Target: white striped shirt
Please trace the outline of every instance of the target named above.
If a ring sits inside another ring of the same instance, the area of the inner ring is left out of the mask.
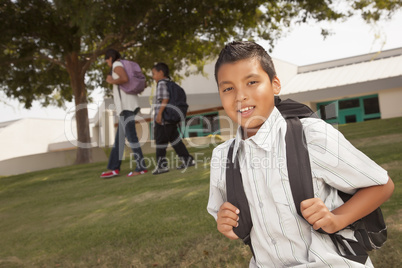
[[[244,187],[249,203],[253,226],[251,233],[251,239],[256,258],[251,260],[249,267],[374,267],[369,259],[365,266],[339,256],[329,236],[317,232],[302,218],[298,215],[294,204],[289,182],[286,161],[286,146],[285,141],[286,121],[275,107],[270,116],[253,137],[243,140],[239,129],[236,137],[233,157],[238,154]],[[322,199],[330,211],[344,204],[337,193],[336,189],[349,193],[354,193],[356,189],[366,187],[385,184],[388,180],[387,172],[348,142],[341,133],[321,119],[309,118],[301,120],[306,137],[312,170],[314,193],[315,197]],[[226,200],[226,162],[228,150],[233,139],[220,145],[214,149],[211,161],[210,188],[208,211],[216,219],[220,207]],[[341,230],[341,234],[348,238],[354,238],[351,230]]]

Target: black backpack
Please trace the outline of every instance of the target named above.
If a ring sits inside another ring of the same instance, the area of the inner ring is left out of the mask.
[[[307,106],[289,99],[281,102],[280,98],[275,96],[275,105],[286,120],[287,124],[287,132],[285,137],[288,173],[293,198],[298,214],[304,219],[300,210],[300,204],[303,200],[315,197],[314,196],[311,169],[306,141],[301,123],[299,119],[309,117],[317,117],[311,109]],[[348,239],[337,233],[332,234],[328,234],[338,250],[339,255],[351,260],[364,264],[368,257],[367,251],[380,248],[387,239],[387,229],[382,215],[381,208],[377,209],[363,218],[350,225],[358,242]],[[254,255],[253,249],[251,244],[250,233],[252,226],[252,222],[248,203],[243,186],[239,163],[236,156],[235,163],[232,162],[234,140],[229,149],[226,170],[226,181],[227,201],[231,203],[240,210],[239,219],[239,226],[232,229],[241,240],[249,246]],[[339,195],[345,203],[352,196],[338,190]],[[326,234],[322,229],[316,230]]]
[[[171,123],[177,123],[185,119],[188,107],[185,90],[173,81],[167,81],[167,85],[169,94],[169,102],[164,110],[162,115],[164,120]]]

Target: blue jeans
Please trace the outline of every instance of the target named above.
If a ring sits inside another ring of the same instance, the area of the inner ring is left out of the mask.
[[[129,145],[133,152],[136,163],[136,167],[135,171],[139,172],[147,169],[146,168],[143,155],[137,135],[135,125],[135,112],[131,111],[122,111],[119,118],[119,122],[117,132],[115,138],[115,142],[113,147],[109,158],[109,162],[107,168],[111,170],[120,170],[120,168],[124,152],[125,144],[125,136],[130,144]]]

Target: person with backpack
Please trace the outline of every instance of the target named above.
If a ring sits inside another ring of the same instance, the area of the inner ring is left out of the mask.
[[[189,153],[180,136],[178,129],[178,123],[186,118],[187,105],[186,100],[186,96],[184,90],[171,80],[169,74],[169,69],[167,64],[161,62],[154,65],[152,69],[152,77],[157,82],[157,86],[153,108],[154,124],[154,135],[156,146],[156,166],[153,172],[154,175],[165,173],[169,171],[168,162],[166,158],[166,150],[169,143],[171,144],[182,163],[176,169],[185,169],[188,167],[195,165],[194,159]]]
[[[113,49],[108,49],[105,54],[105,60],[107,64],[111,69],[111,74],[107,76],[106,82],[113,85],[113,97],[116,111],[119,116],[118,128],[115,137],[115,141],[109,157],[108,167],[108,171],[103,172],[100,177],[103,178],[111,178],[119,175],[125,147],[125,139],[126,137],[132,150],[136,164],[136,168],[127,175],[129,177],[140,175],[147,173],[143,155],[138,138],[135,125],[135,116],[140,110],[138,96],[134,92],[126,93],[126,88],[131,88],[127,85],[134,84],[129,80],[133,79],[126,71],[123,64],[123,61],[119,52]],[[142,90],[145,88],[145,76],[140,82]],[[125,85],[124,91],[121,85]],[[142,91],[137,88],[137,92]]]
[[[385,170],[349,143],[341,133],[321,119],[307,115],[298,114],[300,105],[293,106],[293,102],[283,101],[282,108],[279,101],[275,107],[275,96],[280,93],[281,85],[270,56],[259,44],[245,41],[229,43],[223,48],[215,65],[215,76],[223,108],[229,117],[239,125],[235,138],[221,144],[215,148],[211,159],[210,182],[210,191],[207,210],[216,219],[218,231],[230,239],[242,238],[245,243],[251,246],[253,256],[250,262],[250,267],[373,267],[370,258],[366,257],[363,261],[355,257],[360,253],[348,248],[348,243],[358,242],[354,232],[348,226],[375,210],[392,195],[395,186]],[[306,169],[307,165],[311,178],[311,197],[298,203],[293,197],[305,190],[304,180],[297,188],[289,181],[294,178],[294,174],[301,177]],[[353,257],[347,258],[335,242],[343,244]],[[338,190],[353,195],[348,201],[344,202],[339,195]],[[335,232],[345,239],[334,242],[331,237]],[[249,230],[244,231],[244,225],[250,226]],[[231,182],[230,177],[236,178],[236,182]],[[294,134],[289,138],[288,131]],[[231,203],[227,200],[238,200]]]

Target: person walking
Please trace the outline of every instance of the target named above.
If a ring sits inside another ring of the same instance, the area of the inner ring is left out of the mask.
[[[157,63],[152,69],[153,78],[157,83],[157,87],[155,99],[156,103],[153,108],[154,118],[154,131],[156,146],[157,146],[156,151],[157,166],[153,173],[155,175],[161,174],[169,171],[168,164],[166,157],[166,149],[169,143],[169,141],[182,162],[183,163],[176,168],[178,169],[186,169],[187,167],[194,166],[195,164],[194,158],[190,155],[186,147],[183,142],[177,129],[177,122],[169,122],[163,118],[163,113],[169,102],[169,98],[173,97],[169,95],[168,84],[172,82],[169,76],[169,67],[164,63]]]
[[[114,145],[111,151],[108,164],[108,171],[102,173],[100,177],[103,178],[111,178],[119,175],[125,146],[125,139],[126,137],[132,150],[136,164],[135,170],[130,172],[127,176],[130,177],[144,174],[148,172],[145,165],[143,155],[137,135],[135,125],[135,116],[140,110],[138,96],[133,94],[128,94],[119,88],[119,85],[126,83],[129,79],[121,61],[120,63],[121,56],[119,52],[113,49],[108,49],[105,54],[105,60],[107,64],[111,69],[111,75],[107,76],[106,82],[113,85],[113,97],[116,111],[119,116],[118,128],[116,133]]]

